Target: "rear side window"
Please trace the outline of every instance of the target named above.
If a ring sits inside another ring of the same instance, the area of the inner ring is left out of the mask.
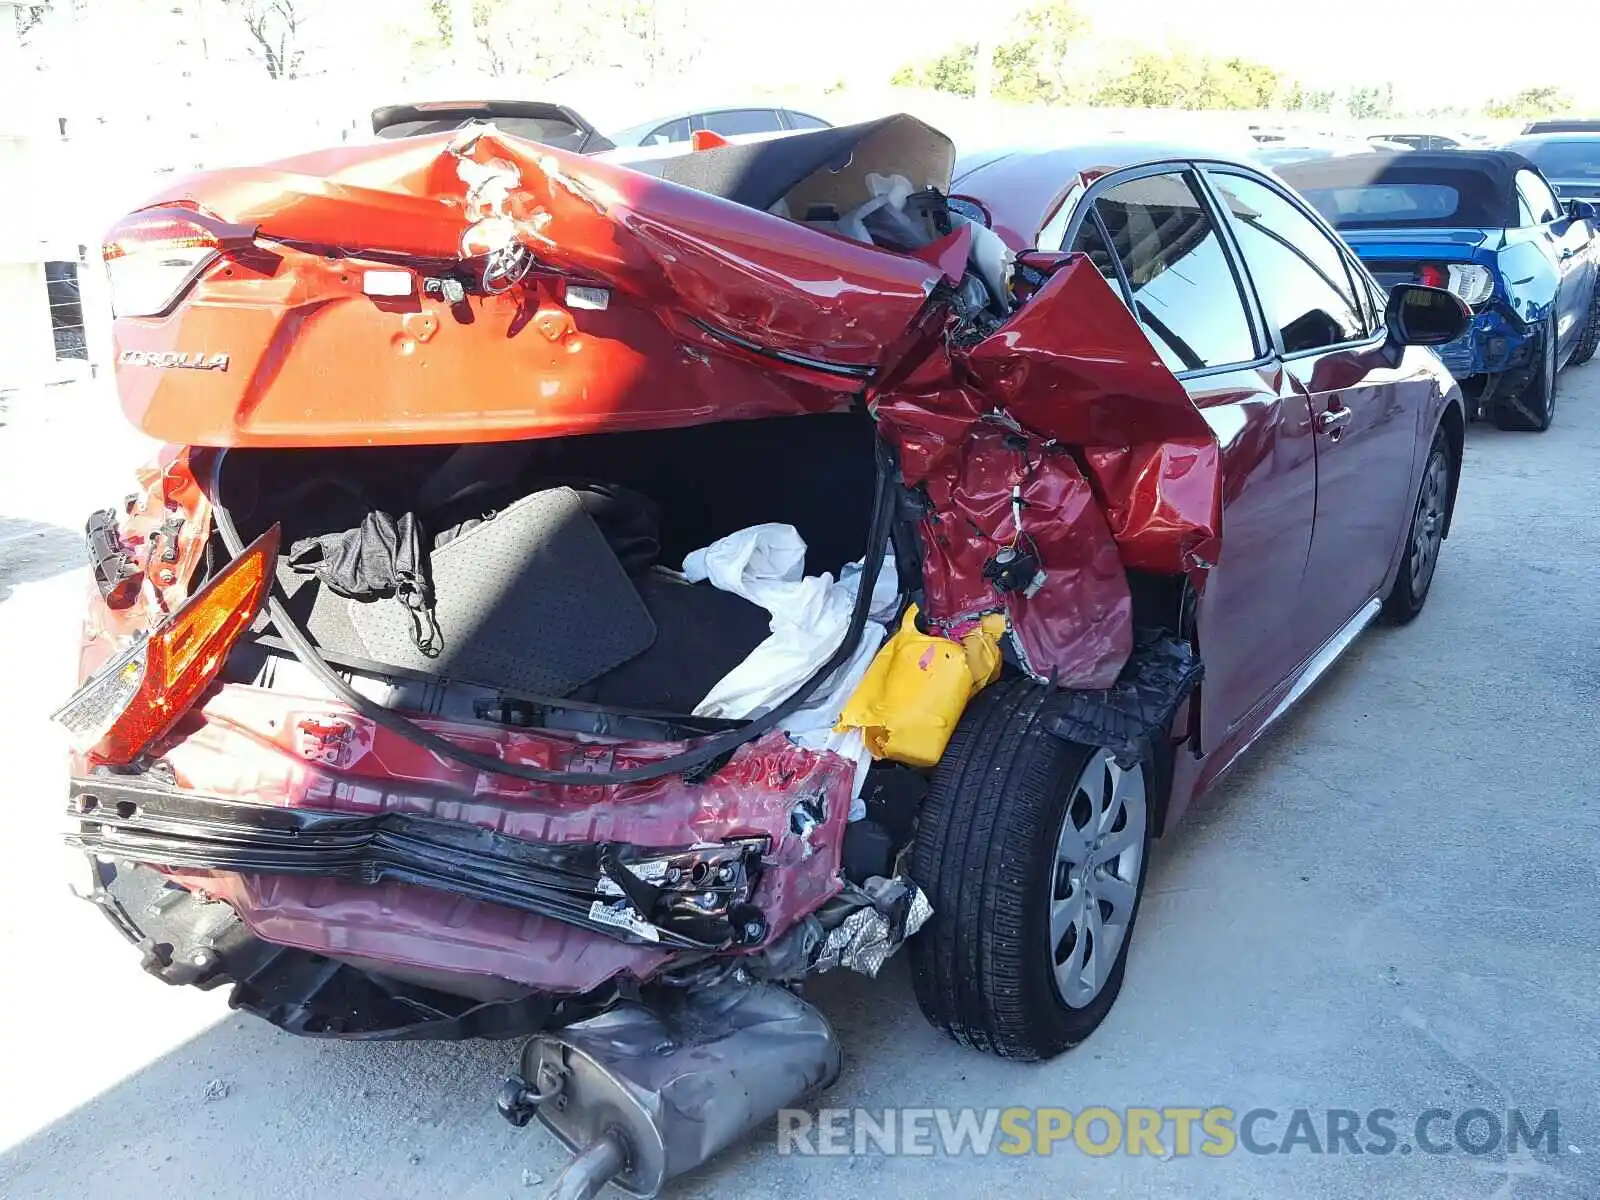
[[[786,109],[788,124],[791,129],[802,130],[813,130],[830,128],[829,123],[808,114]]]
[[[1236,175],[1215,174],[1214,181],[1232,219],[1235,235],[1269,323],[1279,331],[1285,354],[1293,354],[1361,339],[1368,331],[1342,250],[1326,233],[1282,195],[1259,181]]]
[[[705,114],[702,119],[703,127],[718,134],[726,136],[774,131],[783,128],[774,109],[743,109],[717,112]]]
[[[1526,211],[1530,215],[1532,224],[1541,224],[1560,219],[1562,214],[1559,204],[1549,186],[1536,174],[1527,170],[1520,170],[1516,176],[1516,188]]]
[[[1131,288],[1134,312],[1164,363],[1176,372],[1254,361],[1257,351],[1242,297],[1213,221],[1188,176],[1177,172],[1131,180],[1108,189],[1093,203],[1113,244],[1107,248],[1096,231],[1073,238],[1072,248],[1087,251],[1105,275],[1113,253],[1120,261]],[[1088,218],[1082,229],[1090,229],[1094,222]]]

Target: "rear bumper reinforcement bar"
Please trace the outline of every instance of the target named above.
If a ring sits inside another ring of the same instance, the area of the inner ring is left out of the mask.
[[[763,838],[679,848],[645,848],[617,842],[535,843],[465,823],[399,813],[363,814],[251,804],[109,777],[72,780],[69,813],[80,825],[66,843],[87,853],[161,867],[335,878],[365,884],[394,881],[437,889],[552,917],[630,941],[693,949],[719,949],[764,938],[767,925],[750,901],[767,847]]]

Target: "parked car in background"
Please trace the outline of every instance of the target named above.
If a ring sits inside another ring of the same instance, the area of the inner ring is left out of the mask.
[[[654,119],[611,134],[609,139],[618,147],[661,145],[687,141],[695,131],[706,130],[724,136],[831,128],[830,123],[810,114],[787,108],[750,106],[705,110]]]
[[[1400,153],[1412,148],[1404,144],[1328,138],[1308,141],[1279,140],[1263,144],[1254,151],[1254,159],[1270,167],[1366,152],[1376,148]]]
[[[1284,184],[1247,162],[1177,147],[1102,143],[968,160],[954,187],[952,142],[912,117],[648,159],[648,173],[484,129],[212,172],[171,185],[107,234],[119,394],[127,415],[165,445],[158,464],[104,483],[111,506],[90,518],[91,591],[76,693],[56,716],[73,734],[70,840],[93,899],[154,975],[174,985],[233,986],[229,1003],[299,1034],[360,1039],[532,1035],[497,1101],[514,1124],[538,1117],[580,1155],[553,1194],[591,1197],[607,1179],[645,1197],[840,1074],[838,1038],[792,985],[830,968],[875,973],[906,938],[918,1003],[959,1043],[1020,1061],[1060,1055],[1098,1028],[1120,992],[1154,837],[1169,829],[1380,615],[1408,622],[1425,606],[1456,496],[1465,425],[1458,388],[1428,346],[1457,338],[1469,317],[1457,296],[1409,281],[1384,293],[1330,227]]]
[[[1348,241],[1383,286],[1418,282],[1447,288],[1470,306],[1474,315],[1465,336],[1439,349],[1446,364],[1465,387],[1470,406],[1503,428],[1536,431],[1548,428],[1555,414],[1557,371],[1592,358],[1600,335],[1600,310],[1597,306],[1593,206],[1575,199],[1564,206],[1533,162],[1509,151],[1414,151],[1403,155],[1373,154],[1286,166],[1279,171]]]
[[[573,109],[552,103],[512,100],[469,100],[390,105],[374,110],[371,115],[373,131],[378,137],[388,139],[410,137],[452,131],[472,122],[492,122],[502,131],[542,144],[586,154],[612,149],[614,145]]]
[[[1367,135],[1366,141],[1376,143],[1397,143],[1415,150],[1436,150],[1469,149],[1483,146],[1488,140],[1482,136],[1456,130],[1422,129],[1414,127],[1398,127],[1392,130],[1375,131]]]
[[[1600,128],[1593,132],[1546,133],[1522,136],[1509,143],[1506,148],[1522,155],[1535,164],[1563,201],[1577,199],[1600,204]]]
[[[1600,132],[1600,118],[1553,118],[1532,121],[1526,125],[1522,131],[1523,135],[1554,133]]]

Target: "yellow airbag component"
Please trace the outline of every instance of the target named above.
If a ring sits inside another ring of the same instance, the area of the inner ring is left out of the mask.
[[[932,766],[938,762],[970,697],[997,678],[1002,665],[998,642],[1007,627],[1003,614],[986,615],[960,642],[919,632],[916,626],[917,608],[910,607],[896,633],[880,649],[842,711],[837,731],[861,728],[871,755],[917,766]]]

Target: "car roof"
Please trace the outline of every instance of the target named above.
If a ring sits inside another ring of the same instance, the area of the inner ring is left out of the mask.
[[[1509,141],[1508,146],[1527,145],[1538,145],[1561,142],[1584,142],[1600,140],[1600,124],[1593,128],[1559,131],[1555,130],[1519,135]]]
[[[1038,232],[1059,205],[1061,198],[1083,173],[1107,174],[1137,165],[1175,160],[1202,160],[1226,163],[1262,175],[1262,165],[1236,150],[1202,142],[1189,143],[1152,140],[1104,138],[1044,148],[998,148],[958,157],[951,185],[952,193],[973,195],[982,200],[993,216],[996,230],[1021,245],[1032,245]]]

